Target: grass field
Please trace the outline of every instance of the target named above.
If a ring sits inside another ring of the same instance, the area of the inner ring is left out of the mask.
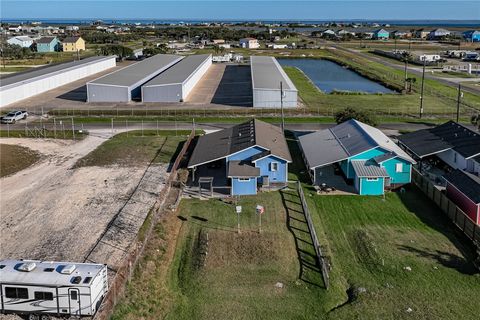
[[[40,158],[40,154],[28,148],[20,146],[7,144],[0,144],[0,177],[2,177],[10,175],[27,168],[37,162]]]
[[[78,161],[75,166],[77,167],[90,166],[104,166],[113,165],[128,166],[145,165],[151,162],[156,163],[171,163],[181,148],[189,132],[185,131],[178,131],[176,136],[174,131],[158,131],[148,130],[144,130],[142,135],[142,131],[132,131],[118,134],[105,142],[96,149]]]
[[[321,276],[315,264],[314,251],[297,194],[294,189],[260,194],[255,197],[241,197],[238,203],[243,209],[241,216],[241,234],[236,233],[237,222],[233,203],[226,203],[219,200],[183,200],[177,213],[158,225],[153,247],[149,248],[123,298],[115,310],[113,319],[401,319],[476,319],[480,307],[471,300],[480,290],[479,274],[471,262],[473,249],[460,239],[450,224],[432,203],[419,190],[407,188],[406,193],[391,193],[384,197],[336,196],[319,196],[305,183],[306,196],[322,248],[331,266],[329,290],[325,290]],[[289,168],[289,179],[306,182],[306,175],[295,140],[289,134],[288,143],[295,161]],[[258,232],[259,222],[254,210],[256,204],[264,205],[266,210],[262,220],[262,233]],[[172,231],[171,224],[178,224],[177,232]],[[277,282],[283,283],[283,288],[276,287]],[[208,246],[204,243],[208,232]]]
[[[471,297],[480,291],[479,275],[470,261],[471,256],[468,248],[456,238],[449,224],[432,202],[426,199],[418,189],[412,189],[403,194],[388,194],[385,199],[378,197],[336,196],[311,196],[309,201],[319,233],[323,235],[320,241],[328,244],[333,271],[332,276],[333,291],[354,290],[361,287],[366,288],[367,292],[359,296],[357,300],[350,302],[330,313],[332,319],[353,319],[357,318],[374,319],[475,319],[480,311],[480,306],[471,302]]]

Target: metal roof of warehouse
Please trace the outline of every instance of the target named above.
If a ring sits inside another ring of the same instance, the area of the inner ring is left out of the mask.
[[[211,54],[204,54],[202,55],[195,55],[189,56],[183,59],[179,62],[167,70],[163,72],[151,80],[144,84],[144,87],[153,86],[157,86],[173,84],[181,84],[188,80],[191,76],[207,59],[211,59]]]
[[[274,57],[266,56],[251,56],[250,58],[252,78],[252,83],[253,89],[261,89],[280,90],[280,82],[282,82],[283,88],[285,90],[298,91],[290,79],[286,74],[283,69]]]
[[[452,185],[460,191],[475,203],[480,205],[480,178],[478,177],[458,169],[456,169],[451,172],[444,175],[444,178]]]
[[[413,159],[382,132],[378,129],[372,127],[353,119],[328,129],[318,131],[299,137],[299,140],[304,154],[311,169],[316,167],[320,167],[341,161],[369,150],[379,147],[411,163],[416,163]]]
[[[133,64],[114,72],[89,82],[89,84],[94,84],[125,87],[130,87],[137,84],[143,80],[148,81],[150,76],[161,69],[167,68],[181,60],[184,57],[176,55],[158,54],[142,61]]]
[[[89,63],[95,62],[106,59],[110,59],[113,57],[98,56],[94,56],[96,57],[91,57],[80,60],[64,63],[62,63],[35,68],[31,68],[32,70],[27,71],[14,74],[14,75],[2,77],[0,80],[0,86],[3,87],[8,85],[17,84],[15,83],[21,84],[35,79],[39,77],[46,76],[52,73],[66,70],[71,68],[75,68]]]
[[[270,151],[272,156],[279,157],[291,163],[291,156],[284,136],[282,131],[279,127],[254,119],[244,123],[199,137],[197,144],[193,152],[188,165],[190,168],[224,158],[235,153],[254,146],[258,146]]]
[[[453,121],[449,121],[441,125],[432,128],[420,130],[413,132],[404,134],[398,137],[398,140],[413,153],[420,158],[452,149],[466,158],[475,157],[480,154],[480,135],[464,126]]]

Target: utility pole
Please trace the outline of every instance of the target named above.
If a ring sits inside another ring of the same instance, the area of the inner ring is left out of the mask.
[[[458,123],[459,122],[460,108],[460,102],[462,94],[461,91],[461,84],[459,84],[458,87],[457,104],[457,105],[456,122]]]
[[[281,95],[280,99],[281,105],[281,125],[282,133],[284,132],[285,128],[284,114],[283,105],[283,83],[281,80],[280,85],[280,91]]]
[[[420,113],[419,117],[422,118],[424,110],[423,103],[424,105],[424,87],[425,73],[426,61],[426,57],[422,57],[424,58],[423,63],[422,79],[421,88],[420,105]]]

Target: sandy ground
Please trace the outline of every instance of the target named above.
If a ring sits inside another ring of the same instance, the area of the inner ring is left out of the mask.
[[[95,262],[104,263],[113,259],[118,262],[125,252],[107,252],[96,245],[99,239],[111,231],[112,224],[118,228],[119,223],[115,223],[115,218],[122,217],[122,249],[127,249],[163,186],[161,179],[167,175],[165,166],[151,167],[144,176],[146,168],[102,167],[88,167],[71,169],[77,160],[92,151],[108,137],[108,133],[100,133],[89,135],[85,140],[78,142],[47,139],[0,139],[1,143],[22,145],[38,151],[42,154],[42,159],[33,166],[0,180],[0,257],[51,260],[61,260],[83,262],[91,251],[96,249]],[[125,210],[130,216],[131,224],[125,223]],[[145,179],[152,176],[148,191]],[[115,241],[110,236],[109,241]]]

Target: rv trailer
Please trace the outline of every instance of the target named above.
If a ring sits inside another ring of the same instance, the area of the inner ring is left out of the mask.
[[[43,261],[33,260],[0,260],[0,293],[1,313],[26,315],[30,319],[47,319],[49,315],[62,317],[79,316],[93,316],[99,308],[108,290],[107,271],[107,265],[98,264]]]

